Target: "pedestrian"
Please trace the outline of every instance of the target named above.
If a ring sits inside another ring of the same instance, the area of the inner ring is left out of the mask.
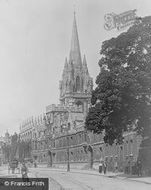
[[[138,176],[142,176],[142,164],[140,160],[137,162],[137,172]]]
[[[114,164],[115,172],[118,172],[118,164],[116,160],[115,162],[115,166]]]
[[[105,160],[103,163],[103,168],[104,174],[106,174],[107,168],[107,164]]]
[[[100,159],[99,168],[99,173],[102,173],[103,166],[102,161],[102,159]]]
[[[128,174],[131,174],[131,164],[129,159],[128,164]]]
[[[37,167],[37,163],[35,161],[34,163],[34,167],[36,168]]]
[[[28,169],[24,162],[22,164],[21,170],[22,178],[28,178]]]
[[[8,166],[8,174],[10,174],[11,166],[9,161]]]
[[[21,163],[19,162],[17,168],[19,174],[21,170]]]

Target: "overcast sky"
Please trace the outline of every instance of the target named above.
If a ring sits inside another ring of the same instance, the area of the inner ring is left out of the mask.
[[[76,0],[78,1],[70,0],[0,0],[0,132],[2,136],[7,130],[12,134],[14,131],[19,132],[19,126],[22,121],[29,117],[38,115],[44,112],[47,105],[54,103],[59,103],[59,81],[61,78],[65,57],[69,57],[70,44],[73,19],[74,3],[75,5],[76,15],[82,58],[85,53],[90,74],[94,80],[99,72],[98,59],[99,61],[99,52],[101,48],[101,44],[104,40],[109,39],[113,36],[117,36],[120,32],[116,30],[108,31],[104,30],[104,14],[113,12],[117,14],[130,10],[137,9],[137,15],[142,16],[151,15],[151,0]]]

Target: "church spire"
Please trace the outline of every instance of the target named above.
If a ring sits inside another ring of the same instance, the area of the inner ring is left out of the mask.
[[[78,65],[82,65],[81,57],[80,48],[78,36],[78,34],[76,21],[75,10],[74,13],[74,18],[73,23],[72,34],[71,43],[70,56],[69,60],[73,62],[73,64]]]

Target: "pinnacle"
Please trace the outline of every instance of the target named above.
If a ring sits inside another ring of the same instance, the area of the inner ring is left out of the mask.
[[[83,61],[83,67],[84,71],[88,74],[88,70],[87,65],[86,56],[84,54]]]
[[[65,66],[66,68],[68,64],[67,57],[65,59]]]
[[[86,58],[86,57],[84,53],[83,61],[83,65],[87,65]]]

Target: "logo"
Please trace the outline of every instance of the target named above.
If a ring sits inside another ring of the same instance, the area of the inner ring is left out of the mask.
[[[127,11],[118,15],[114,13],[106,14],[104,17],[105,21],[104,28],[109,31],[110,30],[114,29],[115,27],[118,31],[119,30],[126,28],[128,26],[132,25],[137,17],[136,14],[136,9],[134,10]]]
[[[5,186],[9,186],[9,181],[5,181],[4,184]]]

